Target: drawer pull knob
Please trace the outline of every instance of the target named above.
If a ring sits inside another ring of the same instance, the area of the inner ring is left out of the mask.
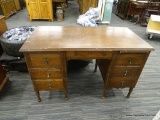
[[[128,61],[129,64],[132,64],[132,59],[131,57]]]
[[[73,55],[76,56],[78,55],[77,52],[74,52]]]
[[[47,73],[47,77],[49,78],[50,77],[50,73],[48,71]]]
[[[48,84],[49,89],[50,88],[53,88],[52,84]]]
[[[128,72],[127,69],[124,73],[125,77],[126,76]]]
[[[121,85],[123,86],[125,82],[126,81],[121,81]]]
[[[103,56],[106,56],[106,53],[102,53]]]
[[[48,66],[48,59],[46,58],[45,57],[44,61]]]

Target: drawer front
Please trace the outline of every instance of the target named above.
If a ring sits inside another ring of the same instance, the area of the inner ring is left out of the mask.
[[[61,54],[57,52],[58,53],[52,53],[54,54],[50,53],[43,53],[45,54],[37,53],[31,53],[29,54],[30,58],[30,65],[33,67],[49,67],[58,66],[62,66],[62,55]]]
[[[85,59],[83,58],[89,59],[87,58],[95,59],[93,58],[100,59],[98,58],[105,59],[112,59],[112,53],[110,50],[109,52],[103,51],[70,51],[66,53],[67,58],[78,59]]]
[[[113,77],[110,82],[109,85],[111,87],[119,88],[130,87],[134,87],[136,83],[136,80],[135,82],[134,77],[128,77],[124,78],[118,77]]]
[[[34,79],[41,79],[42,77],[42,79],[57,78],[63,78],[63,71],[60,69],[56,69],[52,68],[54,69],[41,68],[37,68],[35,69],[30,69],[31,74]]]
[[[48,2],[48,0],[40,0],[40,2]]]
[[[63,79],[56,79],[52,80],[37,80],[35,81],[35,85],[38,90],[61,90],[59,89],[63,90],[64,88]]]
[[[140,67],[114,67],[113,69],[112,76],[117,77],[124,77],[133,76],[137,76],[140,72]]]
[[[115,65],[136,65],[140,66],[144,61],[145,57],[146,54],[142,54],[144,53],[140,54],[118,54],[118,56],[116,60]]]

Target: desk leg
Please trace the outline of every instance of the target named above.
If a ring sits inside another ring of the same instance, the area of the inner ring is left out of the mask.
[[[40,94],[38,90],[35,90],[38,102],[41,102]]]
[[[107,96],[107,90],[105,86],[104,87],[102,99],[105,99]]]
[[[65,96],[64,100],[65,98],[67,101],[68,97],[68,92],[65,90],[64,92]]]
[[[133,90],[133,88],[129,88],[129,91],[126,97],[129,98],[131,93]]]
[[[65,98],[63,98],[67,100],[68,98],[68,90],[67,83],[67,79],[64,79],[64,92]]]
[[[94,72],[97,72],[97,68],[98,64],[97,66],[97,61],[96,59],[95,66]]]

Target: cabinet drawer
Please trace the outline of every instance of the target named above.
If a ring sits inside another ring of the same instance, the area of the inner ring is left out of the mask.
[[[99,58],[104,59],[102,58],[107,59],[111,59],[112,57],[112,52],[110,51],[105,52],[107,51],[69,51],[68,53],[67,51],[67,56],[66,54],[67,58],[78,59],[82,59],[87,58],[85,59],[89,58],[94,59],[94,58],[99,59]]]
[[[48,0],[40,0],[40,2],[48,2]]]
[[[134,77],[128,77],[124,78],[118,77],[113,77],[110,82],[109,85],[111,87],[119,88],[130,87],[134,87],[136,83],[136,80],[135,82]]]
[[[35,85],[38,90],[58,90],[62,89],[63,90],[64,89],[63,80],[64,79],[55,79],[53,80],[37,80],[35,81]]]
[[[46,79],[51,78],[63,78],[63,71],[61,69],[51,68],[53,69],[43,68],[38,68],[34,69],[30,69],[32,77],[36,79],[41,79],[41,78],[45,79],[46,77]]]
[[[140,72],[140,67],[114,67],[113,70],[112,76],[116,77],[120,76],[118,77],[124,77],[133,76],[137,76]]]
[[[146,54],[141,53],[143,54],[131,54],[125,53],[127,54],[119,54],[116,60],[115,65],[136,65],[140,66],[143,62],[145,58],[145,56]]]
[[[50,53],[43,53],[45,54],[37,53],[31,53],[29,54],[30,58],[30,65],[33,67],[46,67],[61,66],[62,64],[62,54],[57,52],[58,53],[52,53],[54,54]]]

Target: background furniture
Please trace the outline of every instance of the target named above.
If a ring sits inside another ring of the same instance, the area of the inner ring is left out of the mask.
[[[3,68],[1,64],[0,65],[0,93],[1,91],[9,80],[10,79],[6,76],[6,72]],[[4,19],[4,16],[0,16],[0,27],[1,25],[0,30],[0,35],[1,35],[8,29]],[[0,46],[0,57],[2,55],[3,51],[1,45]]]
[[[16,8],[17,11],[21,9],[20,3],[19,0],[14,0],[14,1]]]
[[[153,34],[160,34],[160,15],[151,15],[151,16],[148,23],[146,32],[148,33],[148,37],[150,40],[153,36]]]
[[[0,14],[4,15],[5,17],[6,18],[13,14],[17,12],[16,7],[14,1],[15,0],[0,0],[0,4],[1,2],[0,7],[1,7],[0,10],[1,8],[1,13]]]
[[[98,5],[98,0],[78,0],[79,6],[80,14],[82,14],[86,13],[89,9],[91,7],[97,7]]]
[[[116,15],[123,19],[125,19],[127,13],[130,3],[130,1],[128,0],[119,0],[118,3],[116,13]]]
[[[6,31],[8,30],[5,20],[5,17],[0,15],[0,27],[1,25],[0,30],[0,36]],[[0,55],[2,55],[3,51],[1,45],[0,46]]]
[[[29,20],[32,21],[34,19],[47,19],[53,21],[53,14],[52,1],[50,0],[26,0],[26,5],[29,17]]]
[[[42,27],[37,27],[33,33],[23,45],[20,50],[20,51],[24,53],[27,65],[38,101],[41,101],[39,91],[45,90],[49,91],[56,90],[64,90],[65,98],[69,97],[68,96],[67,81],[67,60],[76,59],[97,59],[97,63],[100,69],[101,73],[104,83],[104,90],[103,97],[106,97],[106,91],[110,88],[122,88],[129,87],[129,91],[127,97],[129,97],[138,80],[147,59],[150,53],[150,51],[155,50],[151,46],[140,38],[130,30],[128,28],[118,27],[95,27],[97,28],[90,27],[56,26],[44,26]]]
[[[144,22],[147,23],[148,23],[148,21],[151,15],[160,15],[160,1],[158,0],[148,0],[147,3],[146,8],[143,13],[142,18],[142,20],[146,21]],[[143,24],[143,23],[140,25],[145,26],[147,26],[147,24]]]

